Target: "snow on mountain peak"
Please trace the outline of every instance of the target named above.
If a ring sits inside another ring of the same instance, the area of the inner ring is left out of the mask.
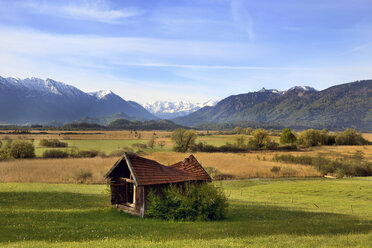
[[[48,78],[45,80],[39,78],[31,77],[23,79],[16,77],[10,77],[6,79],[9,84],[27,91],[37,92],[43,94],[43,95],[47,94],[62,95],[66,96],[79,95],[82,93],[80,90],[73,86],[58,82]]]
[[[315,88],[307,86],[295,86],[291,88],[287,91],[295,90],[306,91],[317,91]]]
[[[161,118],[172,118],[186,115],[206,106],[213,106],[219,101],[213,100],[208,100],[203,102],[195,103],[190,102],[190,101],[181,100],[179,101],[173,101],[175,102],[167,101],[162,101],[148,102],[143,104],[143,107],[147,109],[150,112],[156,115]]]
[[[262,89],[257,92],[259,92],[263,93],[266,92],[270,92],[276,94],[280,94],[281,92],[276,89],[266,89],[263,87]]]
[[[92,96],[93,96],[100,100],[103,99],[107,98],[107,96],[112,95],[116,95],[110,90],[100,90],[100,91],[88,93],[89,94]]]

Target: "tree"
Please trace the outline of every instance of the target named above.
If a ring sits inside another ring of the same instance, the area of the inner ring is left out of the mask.
[[[293,134],[289,128],[284,128],[281,133],[280,139],[280,143],[283,144],[294,144],[296,140],[296,136]]]
[[[255,144],[257,147],[258,148],[262,148],[268,143],[271,141],[269,137],[269,132],[263,129],[257,129],[251,133],[253,137],[252,137],[250,142],[251,144]]]
[[[317,146],[320,142],[320,131],[319,131],[312,129],[308,129],[310,130],[305,130],[300,133],[298,139],[298,143],[306,147]]]
[[[153,137],[148,141],[147,146],[150,147],[152,150],[154,148],[155,142],[155,137]]]
[[[165,141],[160,141],[159,140],[158,145],[161,149],[163,149],[165,145]]]
[[[235,143],[236,147],[240,148],[244,148],[245,146],[245,141],[246,139],[244,135],[237,135],[233,138],[235,139]]]
[[[0,153],[0,160],[6,160],[10,158],[10,151],[12,140],[7,140],[7,142],[1,146]]]
[[[180,129],[176,129],[172,134],[172,140],[173,140],[175,144],[174,146],[174,150],[178,152],[184,152],[188,151],[191,147],[195,145],[195,141],[197,137],[195,130],[187,130],[183,128],[178,128]]]
[[[240,127],[238,126],[234,128],[233,133],[238,134],[242,134],[243,133],[243,129]]]
[[[335,141],[337,145],[364,145],[369,143],[368,141],[363,138],[361,133],[359,133],[354,129],[347,128],[344,132],[336,134]]]
[[[10,156],[14,158],[34,158],[35,156],[35,150],[34,145],[29,142],[25,140],[17,140],[13,142],[10,147]]]
[[[252,133],[253,129],[249,127],[245,129],[245,133],[246,135],[250,135]]]

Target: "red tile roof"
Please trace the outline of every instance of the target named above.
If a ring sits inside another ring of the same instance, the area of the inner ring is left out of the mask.
[[[191,155],[183,161],[182,161],[170,166],[166,166],[161,164],[156,161],[148,159],[132,154],[124,154],[124,155],[105,176],[107,178],[113,177],[116,167],[121,166],[128,166],[129,170],[132,172],[132,176],[137,186],[146,185],[162,184],[182,182],[187,181],[212,181],[210,177],[193,155]]]

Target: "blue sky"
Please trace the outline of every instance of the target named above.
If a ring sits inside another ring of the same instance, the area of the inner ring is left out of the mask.
[[[221,99],[229,95],[258,90],[263,87],[284,90],[296,85],[308,85],[319,89],[356,80],[372,78],[372,2],[368,0],[296,0],[186,0],[68,1],[0,0],[0,76],[9,76],[50,78],[71,84],[85,91],[94,91],[102,89],[110,89],[126,99],[142,102],[158,100],[183,100],[200,101],[210,99]]]

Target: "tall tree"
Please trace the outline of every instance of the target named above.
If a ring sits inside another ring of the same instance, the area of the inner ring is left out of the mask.
[[[172,140],[173,140],[175,144],[174,146],[174,150],[178,152],[185,152],[189,150],[191,146],[195,145],[195,141],[197,137],[197,134],[195,130],[188,130],[181,128],[175,130],[172,135]]]

